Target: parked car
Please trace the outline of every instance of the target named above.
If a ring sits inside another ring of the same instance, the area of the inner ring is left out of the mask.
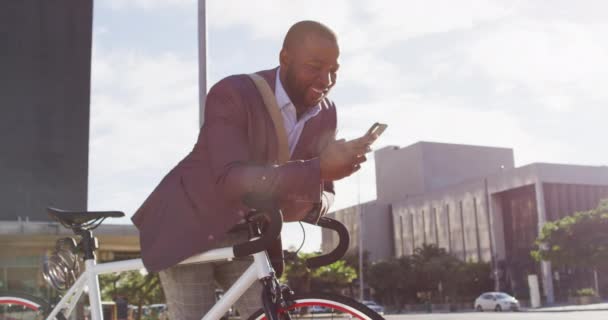
[[[517,311],[520,309],[520,305],[517,299],[513,297],[506,293],[500,292],[487,292],[482,294],[475,300],[474,304],[477,311],[489,311],[493,310],[498,312],[508,310],[513,311]]]
[[[384,308],[385,307],[381,306],[374,301],[370,300],[363,300],[362,303],[377,313],[383,315],[384,313]]]
[[[150,304],[152,305],[143,306],[142,309],[142,319],[159,320],[163,320],[167,319],[168,315],[168,310],[166,304]]]
[[[327,308],[328,307],[314,305],[309,307],[308,312],[311,313],[315,314],[316,313],[328,313],[332,311],[331,309]]]

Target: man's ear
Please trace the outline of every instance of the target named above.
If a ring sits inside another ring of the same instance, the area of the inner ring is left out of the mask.
[[[281,66],[285,66],[289,65],[290,57],[288,51],[284,48],[282,48],[280,52],[280,56],[279,58],[280,64]]]

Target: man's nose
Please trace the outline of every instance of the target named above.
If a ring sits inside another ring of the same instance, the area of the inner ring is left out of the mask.
[[[319,78],[320,78],[321,84],[326,88],[331,87],[329,86],[333,85],[333,81],[332,77],[331,72],[327,71],[322,71]]]

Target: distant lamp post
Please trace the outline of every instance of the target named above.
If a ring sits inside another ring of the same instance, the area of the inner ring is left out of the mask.
[[[206,0],[198,0],[198,57],[199,63],[198,67],[199,93],[199,129],[204,124],[204,113],[207,90],[207,57],[208,53],[207,46],[207,37]]]
[[[357,206],[359,226],[358,245],[359,270],[359,281],[360,301],[364,301],[364,284],[363,261],[363,211],[361,206],[360,195],[360,171],[357,175]]]
[[[490,245],[490,260],[492,271],[491,276],[494,281],[494,291],[500,291],[500,283],[497,257],[495,245],[496,243],[495,237],[495,233],[492,229],[494,224],[490,222],[494,220],[490,213],[491,209],[490,198],[487,178],[484,178],[484,184],[486,203],[486,211],[488,220],[488,225]],[[504,165],[500,165],[501,173],[503,168],[504,170]]]

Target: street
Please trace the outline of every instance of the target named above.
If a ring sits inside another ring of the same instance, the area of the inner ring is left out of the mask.
[[[384,317],[388,320],[471,320],[578,320],[582,319],[589,320],[601,320],[608,319],[608,311],[578,311],[576,312],[531,312],[497,313],[493,312],[471,313],[421,314],[393,315],[387,315]]]

